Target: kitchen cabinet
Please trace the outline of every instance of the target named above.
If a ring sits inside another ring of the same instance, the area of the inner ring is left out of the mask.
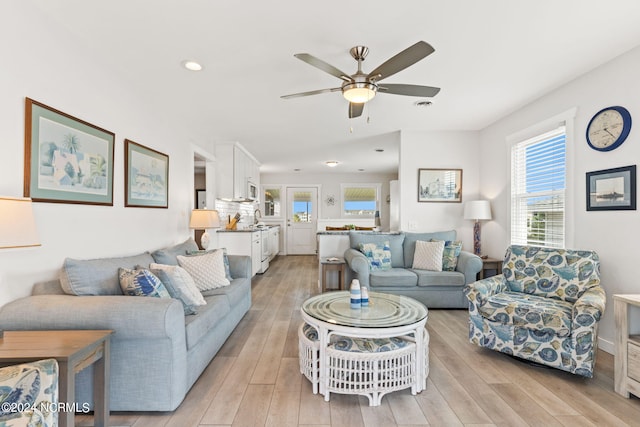
[[[218,143],[215,150],[217,163],[216,170],[216,174],[217,198],[229,200],[245,200],[249,198],[248,189],[248,183],[256,184],[256,188],[260,188],[260,179],[259,162],[240,144],[236,142],[232,143]]]
[[[280,226],[273,226],[268,229],[268,239],[269,253],[270,255],[269,260],[273,260],[279,252],[280,240]]]
[[[217,234],[219,247],[226,248],[229,255],[243,255],[251,257],[252,271],[252,277],[261,270],[262,252],[262,248],[261,231],[256,231],[219,231]]]

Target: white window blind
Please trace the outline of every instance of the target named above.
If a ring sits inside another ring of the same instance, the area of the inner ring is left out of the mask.
[[[512,145],[511,178],[511,244],[517,244],[559,248],[564,247],[565,241],[565,198],[566,176],[566,136],[565,127],[561,126],[549,132]]]

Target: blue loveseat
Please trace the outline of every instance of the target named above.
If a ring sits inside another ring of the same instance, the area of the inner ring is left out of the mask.
[[[477,256],[469,252],[461,251],[454,271],[437,271],[421,270],[412,268],[417,241],[428,241],[435,240],[456,241],[456,230],[439,232],[423,233],[401,232],[397,233],[359,232],[350,232],[350,247],[344,253],[345,260],[348,266],[355,274],[361,285],[366,287],[373,291],[409,296],[423,303],[429,308],[467,308],[468,304],[463,290],[465,285],[476,280],[477,274],[482,269],[482,260]],[[391,255],[391,268],[387,270],[371,270],[367,257],[359,250],[360,244],[373,243],[381,244],[388,241]]]
[[[469,284],[465,291],[469,301],[469,337],[471,342],[477,345],[563,370],[586,377],[592,377],[596,359],[598,323],[605,310],[606,294],[600,283],[599,257],[595,252],[513,245],[507,249],[503,264],[503,274]]]
[[[178,265],[177,256],[198,249],[192,238],[183,243],[153,252],[124,257],[92,260],[73,260],[75,272],[85,278],[82,284],[87,290],[98,294],[81,296],[65,294],[59,280],[39,283],[34,286],[31,296],[13,301],[0,308],[0,329],[10,330],[81,329],[110,329],[115,331],[111,339],[110,406],[111,411],[172,411],[178,407],[187,393],[251,306],[251,262],[248,256],[228,256],[232,280],[229,286],[202,292],[207,304],[197,308],[197,314],[187,316],[179,299],[124,296],[118,287],[118,268],[148,267],[150,263]],[[93,378],[91,366],[78,374],[76,380],[76,402],[92,402]]]

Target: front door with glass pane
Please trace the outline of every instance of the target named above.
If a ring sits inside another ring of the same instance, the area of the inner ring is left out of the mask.
[[[316,254],[317,210],[318,205],[317,200],[317,188],[313,187],[300,188],[296,187],[289,187],[287,190],[287,202],[288,206],[287,213],[287,254],[291,255]]]

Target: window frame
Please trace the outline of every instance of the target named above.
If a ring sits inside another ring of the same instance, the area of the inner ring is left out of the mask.
[[[374,218],[376,209],[378,212],[380,209],[380,202],[382,183],[353,183],[349,184],[341,183],[340,186],[340,215],[342,219],[363,219]],[[349,188],[365,188],[369,189],[373,188],[375,191],[375,205],[374,214],[369,215],[365,214],[359,215],[349,215],[345,214],[345,190]]]
[[[564,247],[569,248],[574,246],[575,215],[574,184],[575,186],[574,173],[574,160],[575,132],[574,130],[577,108],[574,107],[506,137],[506,154],[508,167],[506,171],[507,178],[505,182],[509,182],[508,195],[508,213],[509,241],[511,245],[513,243],[511,226],[513,217],[512,206],[512,189],[515,184],[512,181],[512,149],[514,145],[551,131],[563,125],[565,128],[565,181],[564,204]]]

